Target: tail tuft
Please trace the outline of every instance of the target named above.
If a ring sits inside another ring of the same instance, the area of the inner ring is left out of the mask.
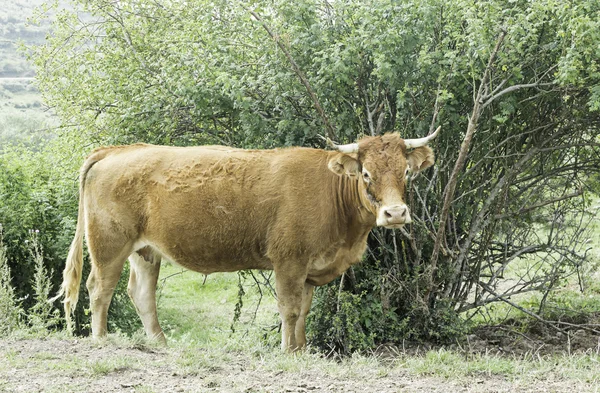
[[[83,165],[80,171],[80,175],[78,217],[75,235],[69,250],[63,275],[63,281],[60,289],[56,296],[51,301],[64,297],[63,301],[64,305],[65,317],[68,332],[72,333],[73,331],[71,316],[75,309],[78,301],[80,284],[82,278],[83,256],[83,242],[85,222],[85,214],[84,195],[87,173],[94,164],[102,159],[108,153],[109,149],[97,149],[88,158]]]

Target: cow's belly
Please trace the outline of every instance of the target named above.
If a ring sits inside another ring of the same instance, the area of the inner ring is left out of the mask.
[[[187,269],[205,274],[217,272],[230,272],[247,269],[256,269],[271,270],[273,267],[269,260],[263,256],[259,255],[258,250],[253,250],[248,247],[240,249],[227,242],[223,242],[218,244],[213,243],[206,247],[192,247],[191,244],[185,245],[179,244],[174,241],[166,241],[159,239],[142,239],[136,243],[135,248],[138,249],[148,245],[155,249],[167,259]],[[206,243],[198,241],[197,245]]]
[[[250,235],[241,228],[235,228],[231,227],[226,230],[215,223],[204,222],[203,225],[187,225],[180,227],[175,223],[165,223],[165,230],[150,230],[142,236],[146,241],[168,259],[190,270],[207,274],[215,272],[229,272],[247,269],[273,269],[272,265],[265,255],[261,241],[256,233]]]
[[[209,274],[217,272],[233,272],[241,270],[251,269],[272,270],[273,268],[268,260],[259,260],[240,258],[231,259],[223,257],[211,259],[189,258],[171,258],[167,256],[168,259],[189,270],[205,274]]]

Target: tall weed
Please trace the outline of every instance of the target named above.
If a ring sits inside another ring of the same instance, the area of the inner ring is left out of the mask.
[[[6,247],[3,243],[2,228],[0,224],[0,336],[4,336],[18,329],[21,325],[23,312],[11,284],[11,274],[8,262]]]
[[[32,330],[38,333],[43,333],[60,323],[60,314],[58,309],[54,307],[49,300],[52,287],[51,277],[53,276],[52,268],[49,272],[45,266],[42,246],[38,238],[39,230],[31,230],[28,245],[30,254],[34,262],[34,275],[32,281],[35,303],[29,310],[27,316],[27,320]]]

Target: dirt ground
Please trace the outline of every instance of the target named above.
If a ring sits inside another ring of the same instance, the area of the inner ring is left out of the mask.
[[[395,366],[385,373],[379,368],[350,368],[334,372],[307,365],[299,369],[282,366],[278,371],[272,365],[263,367],[251,354],[228,353],[225,361],[216,359],[211,366],[211,353],[198,353],[190,359],[190,354],[176,348],[150,348],[141,346],[106,343],[100,345],[88,339],[54,339],[12,339],[0,341],[0,392],[243,392],[383,392],[582,392],[599,391],[599,387],[577,381],[552,378],[508,378],[495,375],[477,375],[466,378],[444,378],[420,375],[410,370]]]

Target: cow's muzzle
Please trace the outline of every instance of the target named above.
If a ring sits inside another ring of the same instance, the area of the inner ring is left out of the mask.
[[[377,219],[377,226],[381,226],[389,228],[399,228],[406,224],[412,223],[409,210],[406,204],[396,204],[398,205],[383,206],[379,209],[379,213]]]

